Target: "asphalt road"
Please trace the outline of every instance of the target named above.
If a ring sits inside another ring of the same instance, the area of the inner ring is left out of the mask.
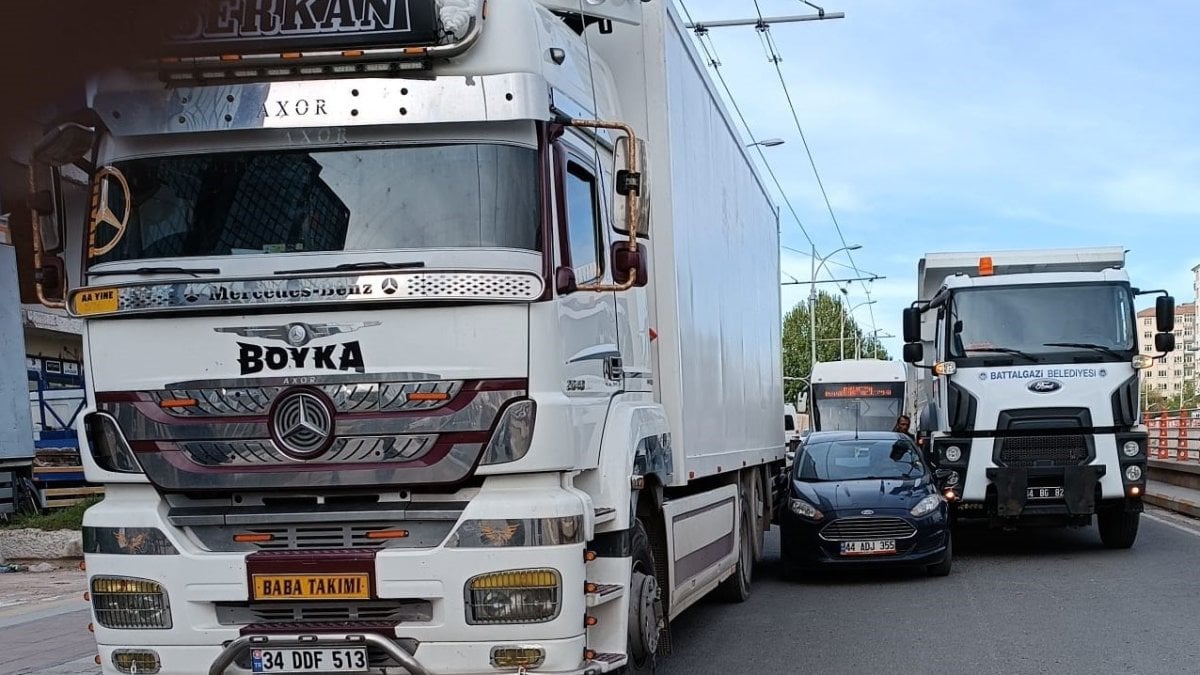
[[[1143,517],[1139,537],[1131,550],[1113,551],[1102,548],[1095,528],[1037,530],[1009,533],[967,528],[956,533],[954,570],[948,578],[929,578],[920,573],[833,575],[789,583],[779,580],[777,534],[770,534],[768,558],[757,568],[751,599],[738,606],[708,600],[687,610],[673,625],[673,655],[659,664],[659,675],[702,673],[905,674],[1067,675],[1200,673],[1200,522],[1155,510]]]
[[[814,675],[857,675],[869,673],[1008,675],[1121,675],[1200,673],[1200,522],[1155,509],[1143,518],[1139,539],[1131,551],[1104,550],[1094,528],[1042,530],[1010,533],[963,529],[956,534],[954,571],[948,578],[928,578],[919,573],[835,574],[789,583],[779,580],[777,533],[768,535],[768,557],[756,570],[752,598],[739,606],[707,600],[687,611],[673,625],[674,654],[659,664],[658,675],[725,673],[780,673]],[[85,613],[67,605],[0,618],[0,672],[54,675],[97,672],[88,655],[94,654]]]

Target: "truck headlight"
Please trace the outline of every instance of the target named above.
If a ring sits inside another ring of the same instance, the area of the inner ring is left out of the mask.
[[[1123,454],[1128,457],[1134,457],[1141,451],[1140,444],[1130,439],[1123,444],[1122,449]]]
[[[1143,469],[1138,465],[1134,464],[1126,467],[1124,473],[1126,481],[1131,482],[1137,482],[1143,477]]]
[[[162,585],[152,580],[114,576],[96,576],[91,579],[91,600],[97,623],[105,628],[116,629],[171,629],[172,623],[168,596]]]
[[[922,517],[936,510],[945,500],[940,494],[932,494],[924,498],[913,507],[909,512],[915,517]]]
[[[956,445],[951,445],[945,449],[944,454],[946,461],[951,462],[957,462],[961,460],[962,456],[962,451],[960,447]]]
[[[178,551],[160,529],[137,527],[121,528],[84,526],[82,535],[84,552],[98,554],[135,555],[178,555]]]
[[[86,416],[84,426],[87,439],[93,458],[100,467],[108,471],[120,473],[143,473],[132,451],[113,418],[106,413],[94,413]]]
[[[797,515],[806,518],[816,521],[823,519],[824,514],[814,506],[802,499],[796,498],[789,499],[789,506],[792,512]]]
[[[494,465],[512,462],[523,458],[527,453],[531,445],[536,407],[532,400],[523,400],[512,404],[506,408],[490,439],[481,459],[481,465]]]
[[[479,575],[469,580],[466,585],[466,620],[471,625],[541,623],[553,620],[559,614],[561,591],[561,580],[557,571],[550,569],[521,569]]]
[[[553,546],[583,543],[583,523],[581,515],[554,518],[528,519],[467,520],[462,523],[446,543],[447,548],[492,548],[522,546]]]

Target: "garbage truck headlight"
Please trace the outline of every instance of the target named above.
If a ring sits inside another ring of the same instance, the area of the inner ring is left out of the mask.
[[[1143,477],[1143,469],[1137,464],[1127,466],[1124,473],[1125,479],[1129,482],[1137,482]]]
[[[1125,442],[1122,447],[1122,450],[1125,456],[1130,457],[1135,457],[1140,451],[1140,445],[1135,441],[1131,440]]]
[[[960,447],[956,445],[951,445],[945,449],[945,459],[949,462],[957,462],[961,460],[962,456],[962,451]]]

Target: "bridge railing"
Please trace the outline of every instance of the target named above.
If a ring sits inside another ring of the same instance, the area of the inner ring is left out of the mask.
[[[1159,412],[1147,411],[1143,413],[1143,419],[1149,434],[1148,456],[1153,459],[1184,461],[1200,461],[1200,409],[1185,409],[1181,410]]]

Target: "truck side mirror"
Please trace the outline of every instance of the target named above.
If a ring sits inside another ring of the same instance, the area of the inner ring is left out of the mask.
[[[72,122],[59,125],[46,133],[33,149],[32,154],[34,161],[55,168],[78,163],[90,154],[94,146],[96,135],[96,129]]]
[[[924,356],[923,351],[923,344],[919,342],[914,343],[910,342],[903,346],[903,360],[908,363],[916,364],[922,361]]]
[[[921,313],[919,309],[914,307],[910,307],[903,310],[903,338],[906,343],[921,342]]]
[[[555,283],[557,292],[561,295],[572,293],[578,289],[576,277],[573,269],[566,266],[559,266],[555,273]]]
[[[1175,302],[1173,296],[1160,296],[1156,298],[1156,323],[1158,332],[1163,333],[1169,333],[1174,330],[1175,307]],[[1170,351],[1164,350],[1160,349],[1160,351]]]
[[[1175,337],[1173,333],[1167,332],[1160,332],[1155,335],[1154,340],[1156,350],[1163,354],[1171,352],[1175,349]]]
[[[627,241],[613,242],[611,249],[612,271],[613,279],[616,284],[625,284],[632,274],[636,274],[635,286],[644,287],[648,282],[648,271],[646,263],[646,246],[639,243],[637,249],[630,249]]]

